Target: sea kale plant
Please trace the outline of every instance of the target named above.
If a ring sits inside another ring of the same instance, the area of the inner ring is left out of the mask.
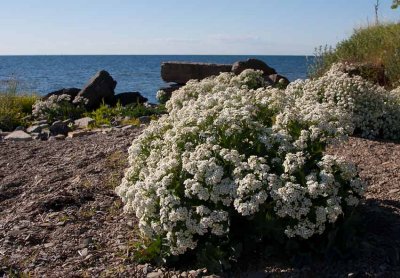
[[[80,117],[85,111],[85,105],[88,100],[82,97],[76,97],[71,103],[71,96],[66,94],[60,95],[51,95],[48,99],[44,100],[39,100],[34,103],[32,113],[33,117],[37,119],[44,120],[44,119],[51,123],[57,120],[75,119]]]
[[[389,91],[379,85],[375,85],[359,76],[350,76],[346,73],[347,69],[350,65],[346,64],[334,64],[328,72],[318,79],[299,80],[291,83],[285,92],[286,98],[291,99],[291,103],[297,111],[297,114],[301,114],[308,113],[310,117],[320,117],[309,110],[311,103],[317,103],[335,114],[337,120],[342,122],[343,128],[349,121],[343,121],[344,117],[349,117],[352,133],[359,136],[372,139],[377,138],[400,140],[400,89]]]
[[[125,211],[134,213],[139,220],[139,228],[150,249],[163,259],[195,252],[198,258],[213,257],[218,261],[231,260],[235,255],[222,252],[222,245],[238,254],[246,239],[257,241],[267,237],[274,241],[273,234],[290,239],[308,240],[323,233],[333,227],[338,220],[347,217],[358,203],[364,191],[364,187],[357,174],[355,166],[333,156],[324,154],[327,145],[336,142],[352,130],[352,119],[343,100],[334,100],[344,105],[333,105],[330,101],[326,101],[318,86],[297,82],[286,91],[266,86],[260,71],[246,70],[237,76],[227,72],[201,81],[189,81],[187,85],[176,91],[166,105],[169,114],[150,124],[129,148],[129,160],[130,166],[116,191],[125,204]],[[308,86],[314,91],[307,92]]]

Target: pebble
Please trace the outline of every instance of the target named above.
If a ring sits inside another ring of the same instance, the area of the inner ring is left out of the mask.
[[[88,255],[88,248],[85,248],[79,251],[78,252],[80,256],[85,257]]]
[[[87,247],[91,244],[93,243],[93,239],[89,237],[87,238],[85,238],[82,243],[81,246],[85,248],[86,247]]]
[[[66,136],[62,134],[59,134],[54,137],[56,141],[57,140],[63,140],[67,137]]]
[[[146,275],[146,278],[155,278],[162,277],[162,275],[163,275],[161,270],[160,270],[156,272],[152,272]]]
[[[55,244],[51,242],[49,243],[44,244],[44,247],[47,248],[53,247]]]
[[[129,130],[134,128],[134,126],[132,125],[128,125],[124,126],[120,129],[125,130]]]

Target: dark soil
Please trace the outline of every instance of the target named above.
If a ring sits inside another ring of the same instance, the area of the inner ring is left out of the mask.
[[[134,138],[140,133],[140,129],[135,130],[117,131],[107,134],[97,133],[89,136],[62,141],[0,142],[0,276],[18,277],[25,272],[34,277],[141,277],[131,255],[132,247],[137,241],[136,218],[122,213],[122,203],[114,193],[114,189],[119,183],[127,164],[127,150]],[[306,264],[296,267],[283,263],[261,263],[257,271],[247,271],[236,275],[246,277],[400,277],[400,144],[351,138],[348,143],[329,150],[356,163],[359,167],[362,178],[369,183],[366,199],[360,208],[365,232],[359,239],[361,247],[357,251],[357,255],[350,258],[326,262],[322,259],[318,263]]]

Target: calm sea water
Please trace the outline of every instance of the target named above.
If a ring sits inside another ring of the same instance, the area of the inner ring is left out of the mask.
[[[98,71],[104,69],[108,71],[117,82],[116,93],[132,91],[139,91],[152,102],[156,102],[155,96],[158,89],[166,85],[160,77],[160,66],[162,62],[171,61],[184,61],[227,64],[250,58],[256,58],[264,61],[279,73],[287,77],[292,81],[299,78],[305,78],[307,74],[307,66],[312,60],[304,56],[232,56],[210,55],[120,55],[90,56],[0,56],[0,89],[4,89],[8,80],[15,79],[19,84],[19,90],[24,91],[36,92],[42,95],[63,88],[73,87],[82,88],[90,78]]]

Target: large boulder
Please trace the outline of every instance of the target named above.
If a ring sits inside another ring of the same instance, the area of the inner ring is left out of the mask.
[[[77,96],[83,97],[89,100],[85,107],[89,110],[92,110],[98,108],[102,102],[103,98],[105,103],[109,103],[113,101],[115,92],[114,91],[117,83],[106,70],[101,70],[94,76],[90,80],[78,94]]]
[[[148,101],[148,99],[147,98],[142,96],[139,92],[126,92],[118,94],[115,95],[112,103],[109,104],[114,105],[120,102],[121,105],[124,106],[131,104],[144,103]]]
[[[265,76],[268,76],[276,73],[275,69],[274,69],[270,67],[264,62],[260,60],[252,58],[245,61],[241,61],[235,62],[232,66],[231,70],[234,74],[238,75],[245,70],[248,69],[260,70],[263,71]]]
[[[164,62],[161,66],[161,76],[164,81],[169,82],[174,82],[180,84],[186,84],[188,80],[195,79],[200,80],[214,75],[218,75],[222,72],[230,72],[233,65],[221,64],[198,63],[186,62]]]
[[[65,94],[70,96],[71,98],[71,103],[76,96],[77,96],[81,89],[75,88],[63,88],[63,89],[55,91],[52,92],[46,95],[41,99],[43,100],[47,100],[50,96],[54,95],[58,95],[57,96]]]

